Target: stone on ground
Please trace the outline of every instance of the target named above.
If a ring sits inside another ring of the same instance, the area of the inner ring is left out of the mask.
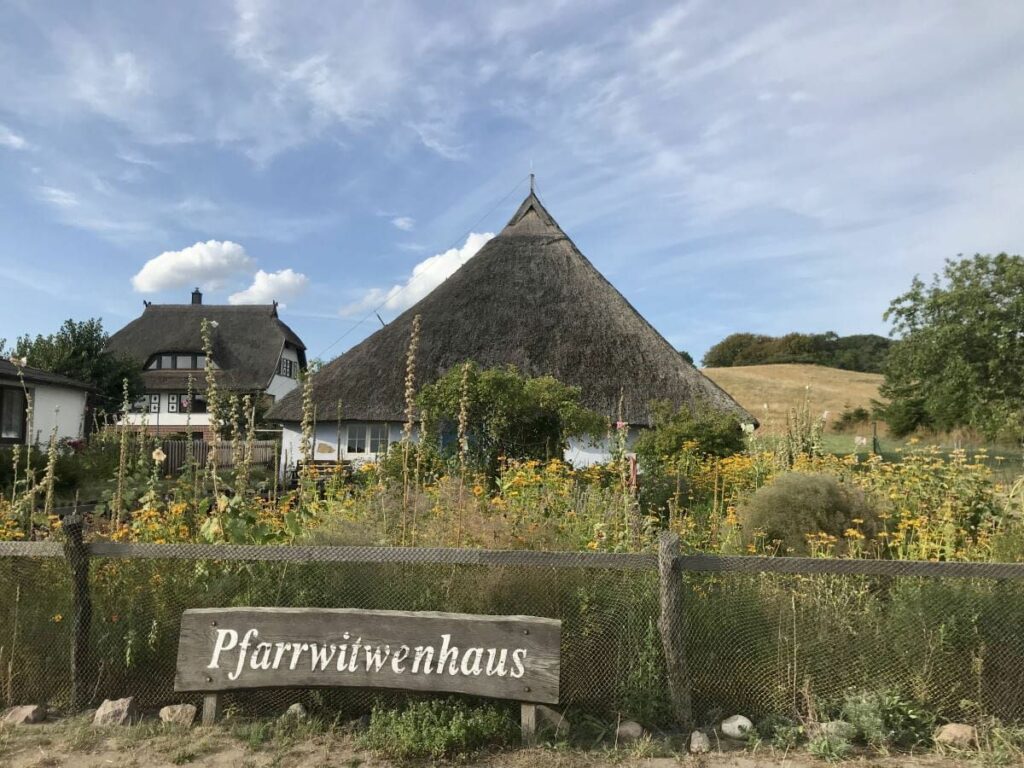
[[[978,742],[976,729],[971,725],[960,723],[948,723],[938,728],[934,735],[934,743],[959,749],[972,749],[976,747]]]
[[[570,729],[570,724],[563,714],[552,708],[542,705],[537,705],[536,710],[537,725],[539,730],[544,730],[549,729],[554,731],[556,737],[563,738],[569,737]]]
[[[710,741],[707,735],[701,731],[692,731],[689,741],[689,752],[695,754],[701,754],[709,752],[711,748]]]
[[[127,725],[139,720],[133,697],[114,700],[104,700],[95,713],[93,720],[93,726],[99,726]]]
[[[749,719],[741,715],[734,715],[724,720],[721,724],[721,732],[727,737],[740,740],[746,740],[748,732],[752,729],[753,725]]]
[[[191,726],[197,713],[197,709],[194,705],[188,704],[177,704],[163,707],[159,712],[160,721],[167,723],[171,723],[187,727]]]
[[[307,711],[302,703],[297,702],[289,706],[285,713],[285,717],[290,717],[301,720],[307,718]]]
[[[7,710],[0,721],[5,724],[14,725],[34,724],[43,722],[46,718],[47,712],[46,707],[42,705],[23,705],[13,707]]]
[[[616,732],[616,740],[619,745],[628,744],[638,741],[646,735],[646,731],[639,723],[629,720],[620,722]]]

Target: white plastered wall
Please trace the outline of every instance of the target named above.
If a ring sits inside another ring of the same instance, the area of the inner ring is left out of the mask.
[[[28,443],[42,446],[48,444],[50,437],[56,428],[57,439],[78,439],[83,436],[86,404],[86,390],[43,384],[35,384],[30,387],[33,397],[33,419],[30,428],[31,434],[26,435]]]

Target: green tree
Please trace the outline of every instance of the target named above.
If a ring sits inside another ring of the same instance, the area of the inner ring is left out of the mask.
[[[745,438],[739,421],[734,415],[712,408],[699,408],[695,414],[688,406],[676,409],[669,403],[659,401],[651,404],[652,425],[650,429],[642,431],[635,441],[634,449],[645,471],[658,471],[665,460],[673,458],[689,443],[701,454],[725,457],[741,451],[745,445]]]
[[[464,414],[467,460],[469,465],[492,474],[498,469],[499,457],[543,459],[562,456],[569,438],[606,433],[608,426],[607,421],[580,405],[580,388],[567,385],[550,376],[526,377],[513,366],[482,370],[473,362],[453,367],[448,373],[432,384],[424,386],[416,401],[428,427],[440,440],[444,452],[451,456],[459,452],[458,435],[460,413]]]
[[[749,333],[735,333],[730,335],[710,348],[703,358],[702,363],[705,367],[731,367],[737,365],[737,359],[745,354],[750,348],[772,338],[764,335]]]
[[[871,334],[864,334],[841,337],[833,332],[809,334],[795,332],[776,337],[747,333],[732,334],[711,348],[704,358],[704,365],[710,367],[723,367],[788,363],[814,364],[865,372],[881,373],[888,350],[893,343],[891,339]]]
[[[91,385],[93,390],[89,395],[89,407],[107,413],[115,413],[120,410],[123,398],[123,381],[128,380],[129,397],[133,400],[142,393],[141,372],[137,363],[127,357],[117,356],[104,351],[109,337],[104,330],[100,318],[81,321],[67,319],[56,333],[31,337],[27,335],[19,337],[11,353],[16,357],[25,357],[29,366],[70,377]]]
[[[640,484],[640,499],[642,508],[650,512],[663,513],[669,500],[674,497],[677,503],[685,496],[685,478],[678,460],[684,456],[684,448],[704,455],[727,456],[744,449],[745,441],[741,425],[735,416],[710,407],[698,409],[696,413],[687,407],[676,409],[666,402],[655,402],[650,404],[652,427],[642,431],[632,446],[637,455],[643,474]]]
[[[946,261],[944,271],[927,284],[915,276],[909,291],[894,300],[883,317],[893,323],[892,335],[902,337],[889,353],[881,394],[891,401],[884,413],[893,432],[903,435],[918,427],[946,430],[964,426],[979,430],[990,439],[1011,436],[1017,439],[1024,437],[1024,258],[1003,254]]]

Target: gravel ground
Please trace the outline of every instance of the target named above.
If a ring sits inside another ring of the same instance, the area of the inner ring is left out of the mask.
[[[0,729],[0,765],[4,768],[42,768],[64,766],[88,768],[152,768],[181,765],[221,768],[323,768],[329,766],[370,768],[397,764],[359,749],[352,735],[343,731],[299,733],[288,739],[261,739],[258,731],[241,732],[228,726],[185,729],[150,722],[128,727],[95,729],[87,718],[75,718],[53,723]],[[824,768],[827,764],[803,753],[783,755],[767,751],[755,754],[745,751],[717,752],[699,756],[672,754],[665,745],[649,742],[628,749],[583,751],[558,747],[506,751],[458,762],[463,766],[486,768],[606,768],[690,766],[697,768]],[[973,762],[946,756],[928,755],[917,757],[901,755],[886,757],[857,757],[839,765],[869,768],[948,768]]]

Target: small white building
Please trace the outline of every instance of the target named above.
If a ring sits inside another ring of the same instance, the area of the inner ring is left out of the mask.
[[[0,360],[0,446],[29,445],[45,448],[54,434],[58,440],[76,440],[83,438],[85,430],[86,404],[89,385],[67,377],[33,368],[18,366],[7,360]],[[33,406],[30,419],[28,406],[30,401]]]
[[[226,394],[263,396],[272,404],[298,387],[298,375],[306,366],[305,346],[292,329],[279,319],[277,302],[271,305],[204,305],[197,287],[189,304],[146,304],[143,314],[113,335],[108,342],[107,351],[127,356],[137,361],[141,369],[144,394],[122,422],[145,427],[150,434],[164,435],[189,431],[194,438],[207,438],[210,426],[206,397],[206,367],[213,367],[218,387]],[[203,320],[209,321],[212,359],[207,359],[201,333]]]
[[[392,322],[323,367],[312,378],[312,394],[316,423],[313,459],[371,460],[386,451],[388,443],[400,439],[405,403],[406,356],[415,316],[421,317],[415,368],[417,388],[432,382],[468,360],[484,368],[512,365],[527,376],[551,375],[563,383],[579,387],[582,405],[614,422],[621,420],[629,427],[627,446],[651,423],[651,402],[661,401],[695,410],[707,408],[735,414],[741,422],[756,422],[734,399],[699,371],[659,334],[582,254],[531,190],[507,226],[443,283]],[[277,403],[267,416],[283,424],[282,461],[293,463],[302,456],[302,392],[293,392]],[[564,457],[578,467],[608,460],[612,452],[606,434],[568,442]]]

